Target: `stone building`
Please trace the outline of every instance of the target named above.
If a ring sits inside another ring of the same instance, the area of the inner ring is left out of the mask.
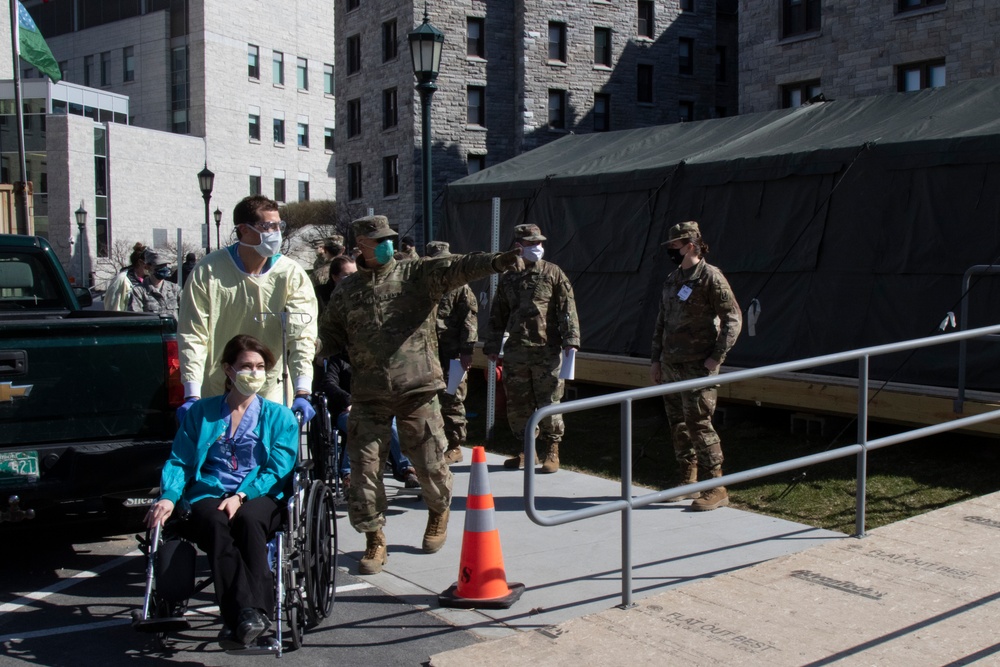
[[[445,184],[571,133],[617,130],[736,114],[737,18],[734,0],[633,0],[629,2],[544,0],[458,0],[428,5],[430,22],[445,34],[441,69],[432,103],[432,165],[434,198],[438,198]],[[337,5],[336,28],[338,199],[360,214],[370,209],[387,215],[400,232],[422,239],[421,205],[421,112],[406,35],[422,21],[424,2],[345,0]]]
[[[1000,4],[992,0],[886,0],[874,3],[869,0],[777,0],[771,1],[741,0],[739,50],[740,114],[796,106],[821,93],[828,99],[857,97],[934,87],[976,78],[1000,75],[997,38],[1000,33]]]

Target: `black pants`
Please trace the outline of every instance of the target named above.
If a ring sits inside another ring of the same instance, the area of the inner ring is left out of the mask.
[[[204,499],[193,504],[191,516],[195,541],[208,556],[213,574],[215,592],[224,624],[235,631],[240,609],[255,608],[269,615],[273,615],[274,599],[274,585],[267,559],[266,544],[270,536],[281,528],[282,520],[282,507],[274,498],[265,496],[244,502],[230,523],[225,512],[217,509],[222,500],[218,498]]]

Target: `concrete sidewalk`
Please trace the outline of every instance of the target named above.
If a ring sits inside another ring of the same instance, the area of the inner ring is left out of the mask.
[[[525,631],[548,629],[587,615],[612,610],[621,603],[621,519],[618,513],[556,527],[540,527],[529,520],[523,509],[523,473],[502,469],[503,456],[486,455],[508,582],[523,582],[527,588],[520,600],[507,610],[459,610],[438,608],[437,596],[457,581],[463,533],[465,497],[468,490],[471,451],[466,448],[464,462],[452,466],[455,479],[448,543],[435,555],[423,554],[420,547],[427,516],[425,504],[387,479],[390,502],[385,531],[389,545],[389,558],[383,572],[363,579],[413,605],[424,608],[486,639],[511,636],[518,642]],[[709,512],[689,512],[690,500],[672,504],[660,504],[633,511],[633,599],[637,601],[678,586],[690,584],[817,546],[855,542],[843,535],[766,516],[725,508]],[[563,470],[556,474],[536,477],[537,506],[546,511],[559,512],[620,498],[620,482]],[[338,521],[341,564],[354,574],[364,550],[364,536],[352,530],[345,515]],[[471,663],[454,661],[440,664],[456,665]],[[635,609],[621,614],[637,616]]]

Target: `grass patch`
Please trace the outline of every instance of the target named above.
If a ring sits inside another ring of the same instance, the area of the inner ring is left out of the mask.
[[[995,474],[999,443],[995,439],[949,433],[869,452],[866,524],[868,530],[1000,489],[1000,479]],[[848,534],[855,533],[856,457],[850,457],[730,487],[731,506]],[[726,459],[724,472],[736,472],[855,443],[857,427],[846,419],[827,417],[828,435],[790,433],[790,411],[732,405],[726,408],[726,423],[717,426]],[[565,415],[566,433],[560,452],[561,466],[612,479],[620,479],[620,409],[616,406]],[[663,490],[672,481],[676,470],[667,422],[660,398],[633,402],[633,482],[640,485]],[[490,452],[515,455],[521,448],[503,417],[498,421],[492,443],[485,442],[486,384],[480,371],[471,373],[467,410],[478,415],[470,420],[468,445],[485,445]],[[869,440],[909,429],[874,423],[869,425]],[[580,397],[598,395],[610,391],[598,386],[575,384]]]

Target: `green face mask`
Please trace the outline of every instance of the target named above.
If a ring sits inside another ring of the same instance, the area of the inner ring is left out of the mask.
[[[375,249],[375,258],[378,263],[383,265],[393,258],[394,252],[394,247],[392,239],[386,239],[378,243]]]

